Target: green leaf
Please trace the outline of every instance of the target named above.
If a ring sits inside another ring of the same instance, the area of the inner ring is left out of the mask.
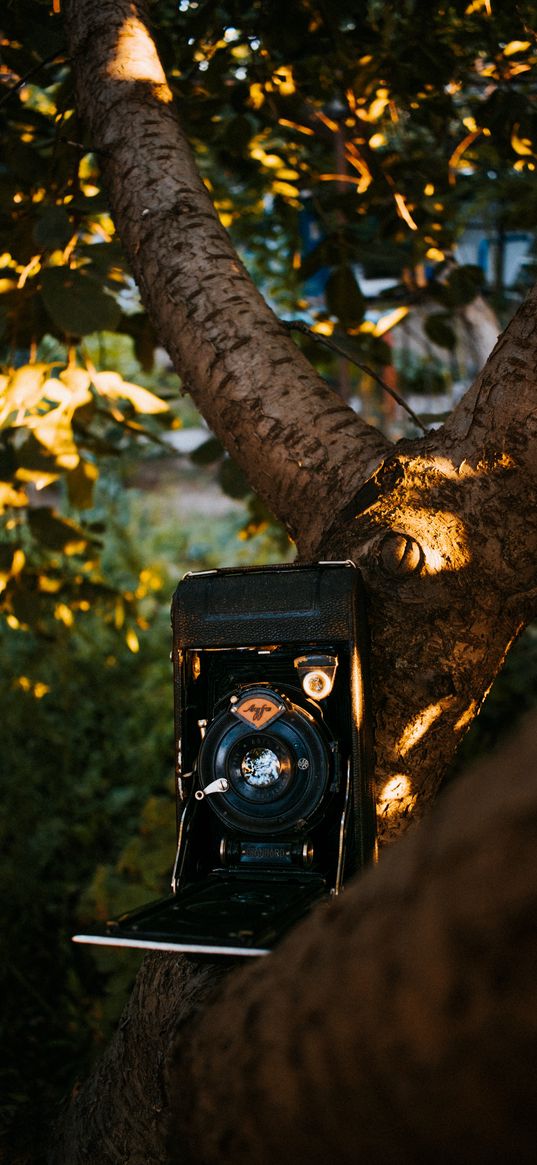
[[[56,468],[54,455],[39,442],[30,430],[27,437],[17,449],[17,467],[30,473],[34,473],[43,475],[55,472]]]
[[[80,336],[103,330],[114,331],[121,317],[121,308],[112,296],[107,293],[95,279],[79,270],[62,267],[52,267],[43,272],[41,294],[48,314],[61,333]]]
[[[438,346],[451,350],[455,347],[456,337],[454,331],[447,321],[450,318],[444,313],[434,313],[426,319],[424,326],[425,333],[432,342]]]
[[[53,205],[44,208],[36,225],[33,232],[34,239],[38,245],[51,249],[64,247],[70,239],[72,232],[72,226],[67,212],[60,206]]]
[[[359,325],[365,315],[365,301],[351,267],[345,264],[336,269],[328,278],[325,289],[325,294],[327,305],[331,313],[337,316],[344,328],[350,328]]]
[[[472,302],[478,294],[483,283],[484,277],[481,268],[473,265],[464,265],[452,269],[439,297],[447,305],[453,307],[460,307]]]
[[[58,550],[65,550],[78,544],[87,544],[88,538],[82,528],[74,523],[56,516],[50,507],[37,507],[29,510],[28,517],[29,526],[34,537],[48,548]]]
[[[76,468],[68,473],[66,477],[69,499],[70,503],[79,510],[92,508],[93,498],[94,487],[99,475],[98,470],[92,462],[86,462],[81,458]]]
[[[220,459],[223,455],[224,450],[221,444],[216,437],[212,436],[191,452],[190,457],[191,461],[197,465],[203,466],[211,464]]]
[[[218,475],[218,479],[222,489],[229,497],[239,500],[243,498],[251,492],[251,488],[243,472],[231,458],[226,458],[222,463]]]
[[[36,622],[39,616],[41,603],[40,598],[34,591],[27,588],[23,583],[19,581],[17,586],[11,596],[10,603],[12,610],[16,617],[21,623],[30,625]]]

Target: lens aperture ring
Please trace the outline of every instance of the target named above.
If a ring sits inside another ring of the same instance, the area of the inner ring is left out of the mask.
[[[232,829],[245,830],[254,834],[275,834],[291,830],[302,832],[309,824],[325,794],[330,776],[330,755],[322,725],[317,723],[309,713],[288,701],[284,712],[258,731],[228,710],[215,717],[208,727],[199,754],[198,771],[202,789],[221,776],[228,781],[228,791],[212,795],[208,801],[212,810]]]

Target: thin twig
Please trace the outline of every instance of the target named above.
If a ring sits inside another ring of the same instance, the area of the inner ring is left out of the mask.
[[[65,48],[62,48],[41,61],[30,70],[15,84],[9,87],[0,99],[0,107],[4,104],[36,74],[44,67],[65,55]]]
[[[372,369],[368,366],[359,362],[339,345],[334,341],[315,332],[302,321],[282,321],[288,329],[298,331],[318,343],[339,354],[373,379],[407,412],[417,426],[427,435],[428,430],[420,419],[400,394],[386,382]]]

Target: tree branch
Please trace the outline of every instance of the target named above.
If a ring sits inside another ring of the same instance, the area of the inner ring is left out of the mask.
[[[537,287],[534,287],[502,334],[481,373],[437,434],[437,440],[445,452],[455,449],[459,466],[466,461],[469,467],[485,459],[497,458],[505,452],[512,458],[513,464],[527,472],[530,478],[537,479],[537,389],[536,366],[537,340]]]
[[[536,926],[537,874],[534,856],[537,837],[537,718],[533,715],[519,736],[494,757],[482,761],[440,802],[429,822],[383,859],[382,865],[355,881],[335,904],[317,910],[268,960],[233,975],[193,1030],[181,1032],[168,1084],[172,1119],[172,1161],[180,1165],[220,1165],[254,1158],[258,1165],[323,1165],[327,1162],[381,1161],[385,1165],[478,1161],[484,1165],[515,1159],[530,1165],[535,1153],[535,1097],[534,1062],[537,1046]]]
[[[299,542],[305,556],[333,517],[333,498],[348,499],[388,451],[390,442],[364,422],[316,374],[252,284],[214,210],[176,116],[171,94],[146,25],[143,5],[126,0],[68,0],[66,11],[69,45],[76,75],[78,108],[98,149],[103,151],[103,167],[114,218],[146,304],[172,360],[210,426],[246,473],[255,489]]]
[[[302,321],[298,320],[285,321],[286,327],[291,331],[295,330],[306,336],[315,342],[338,354],[368,375],[404,409],[411,418],[416,426],[426,435],[428,431],[427,428],[401,395],[377,373],[367,365],[359,362],[339,344],[329,338],[315,332]]]
[[[482,760],[440,801],[429,821],[383,858],[382,864],[354,881],[337,901],[317,908],[269,957],[230,970],[164,954],[147,959],[120,1028],[98,1069],[74,1101],[49,1165],[207,1165],[253,1160],[260,1165],[319,1165],[377,1160],[386,1165],[475,1161],[488,1165],[513,1159],[526,1165],[534,1161],[534,1062],[536,1050],[537,869],[534,858],[537,829],[537,719],[533,714],[517,737],[494,756]],[[165,1066],[175,1038],[172,1067]]]

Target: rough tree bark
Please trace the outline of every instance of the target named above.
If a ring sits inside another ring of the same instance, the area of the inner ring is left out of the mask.
[[[380,837],[392,841],[429,807],[464,732],[475,715],[514,637],[536,610],[537,489],[536,320],[537,290],[531,294],[501,338],[480,376],[443,427],[421,439],[391,444],[347,407],[315,373],[253,287],[213,209],[188,147],[148,29],[144,5],[130,0],[66,0],[66,20],[79,108],[102,162],[114,218],[147,307],[183,381],[209,423],[260,494],[296,540],[300,558],[352,558],[363,571],[369,596]],[[210,1098],[226,1111],[226,1093],[254,1104],[274,1155],[283,1150],[270,1131],[276,1117],[289,1132],[292,1121],[302,1121],[292,1141],[299,1161],[307,1113],[303,1057],[285,1081],[293,1101],[266,1107],[267,1077],[256,1087],[258,1052],[238,1055],[235,1032],[245,1041],[244,1016],[249,1017],[278,1076],[278,1055],[270,1040],[289,1059],[283,1028],[301,993],[295,980],[319,962],[320,997],[308,979],[308,1060],[316,1106],[321,1102],[318,1068],[340,1084],[344,1073],[358,1091],[368,1069],[355,1058],[375,968],[372,944],[384,943],[386,988],[400,999],[397,966],[389,956],[397,894],[390,905],[389,879],[398,876],[411,896],[418,891],[404,864],[427,862],[429,849],[422,841],[346,895],[342,907],[305,925],[265,965],[231,975],[230,992],[209,1011],[210,1019],[189,1025],[194,1050],[187,1069],[199,1090],[188,1090],[199,1161],[230,1161],[240,1146],[228,1125],[217,1120]],[[164,956],[145,966],[121,1039],[73,1107],[54,1157],[55,1162],[165,1161],[161,1140],[153,1139],[155,1115],[143,1097],[156,1095],[155,1080],[174,1017],[180,1017],[183,999],[208,990],[212,973]],[[382,1103],[360,1115],[373,1126],[391,1102],[386,1079],[381,1080]],[[335,1105],[326,1127],[334,1130],[348,1114],[330,1086],[325,1104]],[[142,1014],[152,1015],[146,1055],[136,1044]],[[208,1023],[218,1036],[213,1069],[207,1068]],[[137,1087],[129,1097],[122,1069],[131,1056]],[[443,1034],[430,1016],[431,1058]],[[318,1018],[325,1010],[334,1024],[332,1043]],[[451,862],[452,852],[439,841],[438,860]],[[344,1016],[357,1020],[346,1044]],[[339,999],[341,1015],[327,1007],[332,994]],[[476,867],[476,902],[485,887]],[[408,975],[408,1023],[413,1000],[410,970]],[[220,1131],[213,1135],[203,1120],[208,1115]],[[374,1054],[375,1034],[369,1031],[367,1045]],[[378,892],[380,915],[375,922],[374,898]],[[334,1155],[347,1159],[339,1139]],[[426,1075],[427,1055],[415,1075]],[[405,940],[396,927],[392,943]]]

